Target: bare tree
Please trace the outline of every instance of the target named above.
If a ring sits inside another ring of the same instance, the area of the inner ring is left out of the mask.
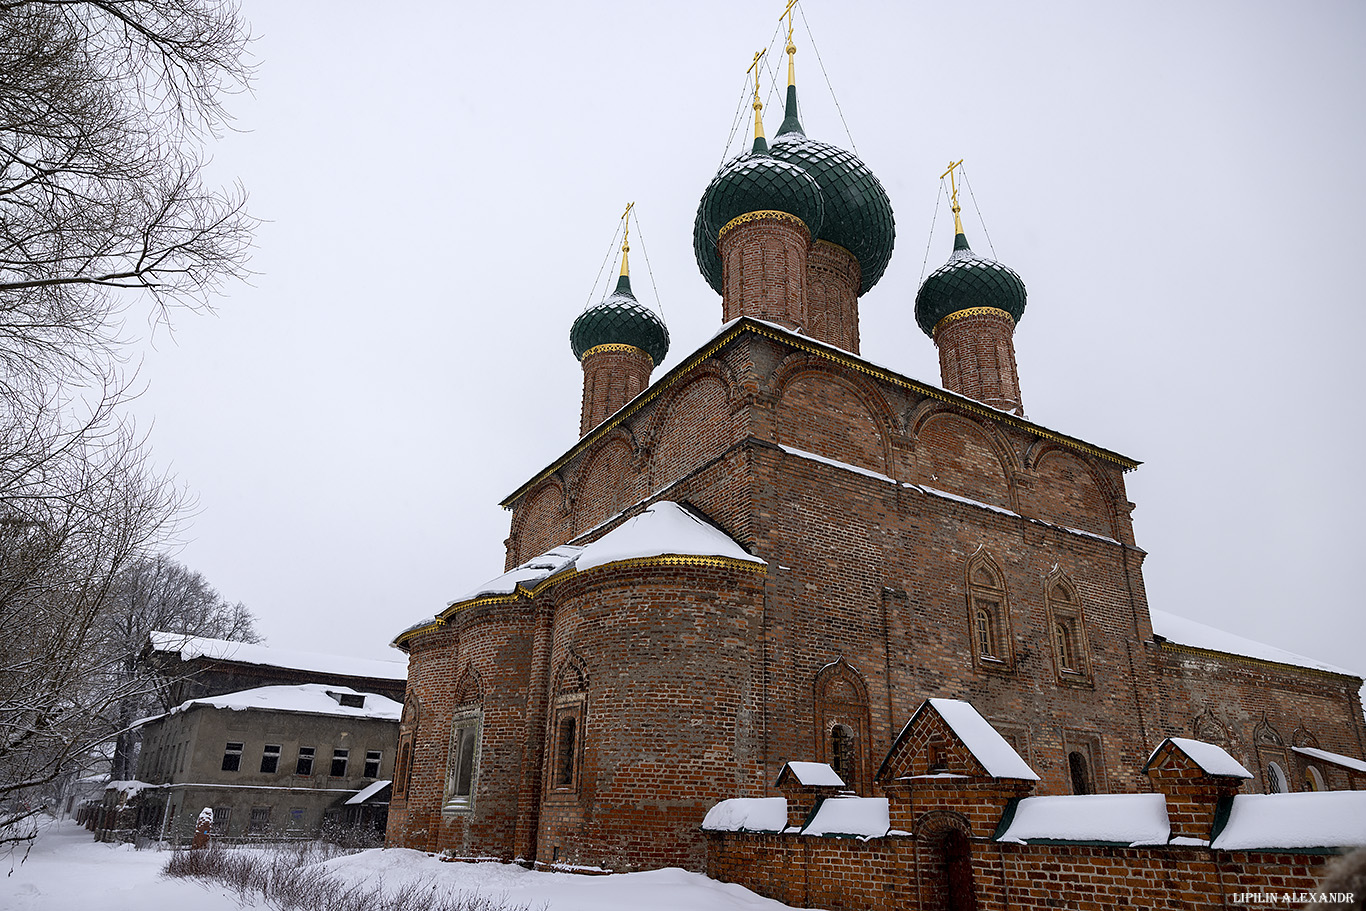
[[[127,706],[144,692],[148,682],[128,673],[125,652],[108,647],[135,570],[163,548],[184,507],[184,492],[149,464],[145,442],[121,413],[129,393],[118,375],[125,319],[135,309],[165,321],[175,308],[204,309],[223,281],[243,274],[253,221],[245,212],[242,189],[211,190],[201,180],[206,145],[226,123],[223,97],[246,86],[250,73],[242,58],[249,36],[234,4],[217,0],[0,0],[0,844],[30,836],[37,795],[84,756],[125,729]]]
[[[158,700],[167,688],[166,683],[140,660],[153,630],[234,641],[260,642],[252,614],[242,602],[228,602],[201,575],[161,553],[136,560],[122,570],[114,581],[107,608],[102,612],[98,648],[117,658],[121,675],[120,688],[127,693],[121,701],[110,775],[113,780],[133,779],[139,735],[132,723],[160,708],[171,708]]]

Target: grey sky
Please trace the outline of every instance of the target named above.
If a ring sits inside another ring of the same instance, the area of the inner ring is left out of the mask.
[[[447,4],[275,3],[244,0],[261,64],[254,94],[231,103],[242,131],[215,146],[214,174],[244,181],[261,218],[254,285],[230,288],[217,317],[179,319],[173,339],[160,331],[140,368],[155,454],[200,496],[200,510],[181,556],[230,598],[248,602],[271,644],[386,658],[393,634],[501,569],[508,516],[495,504],[576,439],[581,379],[566,333],[587,300],[625,203],[634,199],[643,236],[632,233],[633,286],[646,304],[658,293],[674,343],[665,370],[716,331],[721,306],[692,263],[691,228],[697,200],[721,159],[753,52],[774,38],[781,2]],[[1359,522],[1366,504],[1356,465],[1361,448],[1363,179],[1366,7],[1359,3],[866,3],[802,0],[821,60],[798,19],[798,80],[808,134],[847,146],[821,62],[860,154],[886,186],[897,216],[897,249],[883,281],[860,302],[865,357],[937,384],[937,355],[912,318],[944,164],[966,158],[965,226],[976,250],[995,253],[1024,277],[1030,305],[1015,337],[1026,411],[1033,420],[1145,461],[1128,479],[1151,605],[1347,666],[1365,670]],[[948,258],[952,219],[941,199],[928,269]],[[770,134],[782,117],[765,84]],[[778,41],[771,72],[785,75]]]

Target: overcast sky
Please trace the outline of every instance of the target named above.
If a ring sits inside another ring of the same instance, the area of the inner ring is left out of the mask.
[[[213,147],[215,180],[242,180],[260,219],[253,284],[230,287],[214,317],[186,317],[153,338],[139,373],[149,389],[136,406],[158,460],[198,494],[200,508],[179,558],[254,611],[270,645],[386,658],[394,634],[502,569],[509,516],[496,503],[576,441],[582,384],[567,330],[589,299],[626,202],[635,201],[641,231],[632,235],[633,286],[646,304],[661,304],[674,344],[657,378],[716,331],[722,309],[692,261],[691,228],[698,197],[721,162],[753,53],[774,39],[782,2],[316,3],[242,0],[260,67],[253,94],[230,101],[240,130]],[[897,248],[883,281],[860,301],[864,356],[937,385],[936,350],[913,322],[913,299],[923,272],[948,258],[952,223],[938,180],[948,160],[965,159],[964,223],[975,248],[1013,266],[1029,288],[1029,305],[1015,338],[1028,417],[1145,462],[1127,477],[1150,605],[1359,670],[1366,670],[1362,576],[1363,298],[1366,6],[1359,2],[872,3],[802,0],[820,61],[800,17],[796,38],[804,124],[810,136],[847,147],[841,112],[861,156],[885,184],[897,217]],[[782,117],[764,76],[770,135]],[[773,75],[785,80],[780,41],[772,45]]]

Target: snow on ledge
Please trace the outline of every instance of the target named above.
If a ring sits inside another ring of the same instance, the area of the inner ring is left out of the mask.
[[[1291,747],[1294,752],[1332,764],[1360,772],[1366,773],[1366,761],[1316,748],[1308,747]]]
[[[769,797],[765,798],[731,798],[720,802],[708,810],[701,827],[704,831],[727,832],[750,832],[773,833],[781,832],[787,827],[787,802],[785,797]]]
[[[176,654],[184,661],[202,657],[246,664],[281,667],[344,676],[362,677],[403,682],[407,677],[407,663],[308,652],[233,641],[214,639],[153,630],[148,636],[154,651]]]
[[[596,541],[584,546],[574,562],[575,568],[581,571],[619,561],[667,555],[712,556],[765,565],[766,561],[750,554],[725,533],[701,520],[679,504],[662,500],[653,504]]]
[[[1295,793],[1235,795],[1226,825],[1210,844],[1214,850],[1266,850],[1308,848],[1334,848],[1366,845],[1366,791],[1324,791]]]
[[[802,831],[803,835],[824,836],[843,836],[865,838],[881,837],[887,835],[890,828],[889,800],[885,798],[837,797],[824,800],[815,815]]]
[[[251,709],[398,721],[403,710],[403,704],[377,694],[360,692],[348,687],[317,684],[304,684],[295,686],[266,686],[220,695],[187,700],[165,714],[142,719],[134,723],[135,727],[200,706],[204,706],[239,711]],[[363,700],[362,706],[347,706],[340,703],[339,695],[358,696]]]
[[[779,444],[779,449],[790,455],[835,467],[885,482],[895,484],[895,480],[887,475],[876,471],[833,459],[811,452]]]
[[[1032,839],[1109,842],[1128,845],[1143,844],[1167,844],[1170,835],[1165,796],[1161,794],[1101,794],[1028,797],[1019,801],[1013,820],[997,841],[1027,843]]]
[[[1244,766],[1222,748],[1215,744],[1188,738],[1170,737],[1163,741],[1151,754],[1145,769],[1166,743],[1170,742],[1177,747],[1202,770],[1210,775],[1236,777],[1250,779],[1254,777]]]

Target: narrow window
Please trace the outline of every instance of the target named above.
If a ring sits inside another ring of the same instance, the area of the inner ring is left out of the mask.
[[[1091,785],[1088,767],[1085,757],[1078,751],[1071,751],[1068,756],[1068,761],[1072,790],[1074,794],[1079,795],[1091,794],[1093,790]]]
[[[947,764],[944,758],[942,747],[939,743],[931,743],[928,748],[927,771],[930,774],[937,774],[947,772]]]
[[[1305,790],[1310,791],[1322,791],[1326,790],[1325,782],[1318,770],[1313,767],[1305,767]]]
[[[212,813],[213,820],[212,822],[211,833],[216,836],[225,836],[228,832],[231,816],[231,807],[214,807]]]
[[[382,755],[382,751],[375,750],[371,750],[366,753],[363,778],[379,778]]]
[[[576,719],[571,715],[561,720],[558,731],[555,786],[562,788],[572,787],[574,782],[576,738]]]
[[[445,792],[446,805],[447,809],[466,810],[472,808],[475,785],[477,779],[478,745],[480,729],[479,716],[476,714],[458,718],[453,726]]]
[[[296,765],[296,774],[303,776],[311,776],[313,773],[313,766],[315,754],[315,748],[311,747],[299,747]]]
[[[1055,623],[1055,634],[1058,659],[1060,667],[1065,671],[1075,672],[1078,668],[1076,661],[1076,653],[1074,637],[1070,625],[1066,620]]]
[[[234,772],[239,771],[243,746],[243,742],[227,742],[222,762],[222,771],[229,771]]]
[[[404,735],[399,747],[395,770],[393,795],[399,798],[406,797],[408,790],[411,762],[412,744],[411,735]]]
[[[847,784],[854,782],[854,739],[852,727],[842,724],[835,724],[831,731],[831,746],[832,766],[837,775]]]
[[[272,774],[277,773],[281,750],[280,745],[270,745],[268,744],[264,746],[260,769],[261,773]]]
[[[1267,768],[1267,785],[1268,793],[1285,793],[1287,789],[1285,773],[1279,764],[1273,761],[1268,763]]]
[[[995,605],[989,602],[978,601],[976,613],[976,627],[978,650],[980,656],[992,658],[996,657],[994,610]]]
[[[267,806],[252,807],[249,824],[248,834],[263,834],[268,830],[269,826],[271,811],[271,807]]]
[[[338,748],[333,751],[330,774],[333,777],[345,777],[347,773],[347,769],[349,753],[348,749]]]

